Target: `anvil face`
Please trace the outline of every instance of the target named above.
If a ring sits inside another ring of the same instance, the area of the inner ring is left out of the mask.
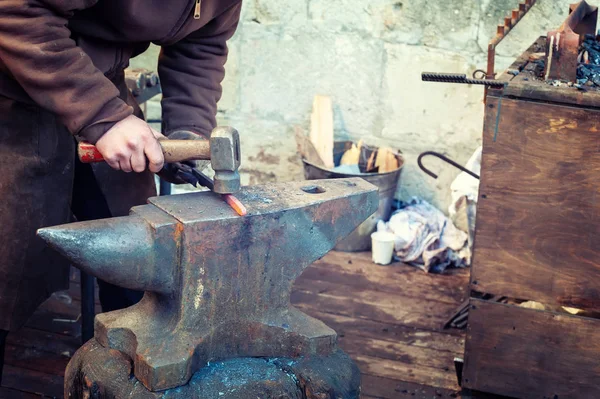
[[[211,361],[237,357],[292,357],[315,354],[327,354],[335,348],[336,335],[334,331],[290,305],[290,293],[293,283],[306,267],[330,251],[336,244],[378,209],[378,195],[375,187],[361,179],[332,180],[288,183],[244,188],[237,196],[248,208],[248,216],[240,217],[218,196],[210,192],[152,198],[149,205],[133,208],[130,217],[86,222],[40,230],[39,235],[84,270],[116,285],[145,290],[146,294],[140,303],[127,309],[98,315],[95,324],[96,339],[103,345],[126,353],[133,359],[135,376],[150,390],[160,390],[184,385],[195,372]]]

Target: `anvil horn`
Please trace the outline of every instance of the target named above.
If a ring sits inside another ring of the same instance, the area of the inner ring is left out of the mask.
[[[81,222],[60,226],[39,229],[37,233],[47,244],[72,262],[78,268],[105,281],[125,288],[162,293],[170,293],[173,287],[173,269],[177,262],[176,257],[172,252],[172,259],[165,259],[170,254],[160,248],[162,240],[156,238],[157,229],[136,214],[124,217]],[[171,235],[171,241],[176,238]],[[173,248],[177,243],[173,242]]]

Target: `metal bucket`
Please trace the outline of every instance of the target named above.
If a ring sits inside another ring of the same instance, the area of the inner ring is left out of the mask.
[[[404,161],[400,155],[396,155],[400,166],[397,170],[383,174],[375,173],[349,174],[335,172],[329,169],[323,168],[303,159],[304,167],[304,175],[307,180],[313,180],[335,178],[360,177],[379,188],[379,209],[372,215],[347,237],[338,243],[335,249],[339,251],[352,252],[367,251],[371,249],[371,233],[375,231],[378,220],[388,220],[390,216],[392,203],[401,174]],[[351,147],[352,142],[336,142],[334,148],[334,155],[335,165],[339,164],[339,161],[344,152]]]

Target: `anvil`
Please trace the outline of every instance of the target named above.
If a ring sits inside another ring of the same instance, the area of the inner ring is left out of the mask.
[[[39,236],[69,259],[79,268],[105,281],[127,288],[146,291],[141,302],[129,308],[98,315],[95,320],[95,338],[102,346],[126,353],[133,360],[135,376],[152,392],[187,384],[194,373],[211,361],[240,357],[288,357],[326,355],[335,349],[336,335],[333,329],[290,306],[290,294],[293,283],[306,267],[323,256],[362,222],[377,210],[379,200],[376,187],[359,178],[246,186],[237,196],[248,208],[248,216],[240,217],[214,193],[206,192],[151,198],[148,205],[132,208],[130,216],[77,223],[38,230]]]

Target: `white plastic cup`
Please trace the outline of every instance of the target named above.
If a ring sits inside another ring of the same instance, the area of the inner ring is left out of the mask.
[[[379,231],[371,234],[372,244],[372,259],[375,264],[386,265],[390,264],[392,260],[394,249],[395,235],[389,232]]]

